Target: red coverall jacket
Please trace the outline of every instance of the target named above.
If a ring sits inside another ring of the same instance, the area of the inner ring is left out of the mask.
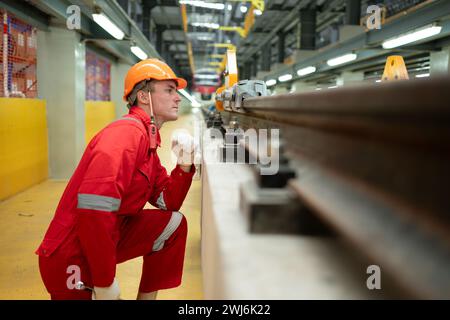
[[[111,285],[115,276],[116,264],[116,247],[119,235],[118,220],[123,215],[132,215],[141,212],[147,201],[163,210],[178,211],[190,187],[195,168],[193,165],[190,173],[186,173],[177,165],[169,177],[165,169],[161,164],[156,150],[149,150],[148,127],[150,123],[150,117],[139,107],[132,107],[128,115],[110,124],[96,135],[88,145],[80,162],[68,184],[60,201],[53,219],[40,246],[36,252],[39,256],[50,257],[54,251],[64,243],[64,255],[71,256],[82,255],[87,261],[94,286],[105,287]],[[158,147],[161,139],[158,132]]]

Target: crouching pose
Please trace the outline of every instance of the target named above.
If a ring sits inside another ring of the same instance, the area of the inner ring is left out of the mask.
[[[192,164],[194,153],[191,140],[183,138],[184,145],[180,147],[179,142],[175,141],[172,146],[179,151],[177,165],[169,175],[161,164],[156,151],[160,144],[159,130],[164,122],[176,120],[180,98],[176,90],[186,88],[186,80],[177,77],[168,65],[156,59],[149,59],[140,62],[130,68],[125,80],[124,100],[128,102],[129,113],[101,130],[88,145],[62,196],[53,219],[37,252],[39,256],[39,268],[44,283],[52,299],[120,299],[120,289],[116,276],[116,264],[141,256],[143,257],[143,267],[137,299],[154,299],[158,290],[176,287],[181,283],[187,233],[187,221],[179,210],[190,187],[195,168]],[[147,201],[159,209],[143,209]]]

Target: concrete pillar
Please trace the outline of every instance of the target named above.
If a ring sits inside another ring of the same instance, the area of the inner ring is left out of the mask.
[[[49,143],[49,170],[51,178],[66,179],[70,177],[79,161],[85,148],[85,114],[84,110],[85,94],[85,44],[80,41],[80,35],[76,32],[65,28],[51,27],[49,32],[38,31],[37,64],[37,80],[39,97],[46,100]],[[47,66],[51,61],[51,67]]]
[[[361,0],[346,0],[346,11],[345,24],[339,27],[339,42],[345,41],[358,35],[366,31],[364,29],[360,24],[361,14]]]
[[[248,79],[249,71],[249,66],[247,61],[246,63],[244,63],[242,70],[243,71],[242,74],[242,78],[240,78],[241,80]]]
[[[116,118],[119,118],[124,115],[128,113],[128,109],[126,106],[127,103],[123,101],[122,97],[124,92],[124,81],[126,74],[131,66],[131,65],[121,62],[111,63],[111,101],[115,103],[115,108]]]
[[[150,41],[151,41],[150,23],[151,17],[151,11],[153,7],[151,6],[153,1],[148,0],[144,0],[142,3],[142,31],[146,38]]]
[[[255,78],[257,74],[258,70],[258,61],[259,57],[256,55],[254,55],[253,58],[253,62],[251,66],[251,78]]]
[[[249,61],[245,63],[245,67],[244,70],[245,78],[243,79],[251,79],[252,73],[252,63],[253,65],[252,61]]]
[[[361,12],[361,0],[346,0],[346,9],[345,24],[350,25],[358,25],[360,24]]]
[[[450,72],[450,46],[448,47],[444,47],[441,51],[437,52],[431,52],[430,55],[430,74],[432,77],[439,76],[448,76]],[[426,73],[425,70],[424,73]]]
[[[156,49],[158,53],[162,56],[163,56],[163,33],[165,30],[166,29],[162,26],[158,25],[156,28]]]
[[[339,87],[352,85],[361,84],[364,80],[364,72],[343,72],[338,78],[336,83]]]
[[[266,72],[270,71],[271,67],[271,49],[272,47],[270,42],[265,45],[263,50],[262,53],[262,68],[261,70]]]
[[[315,8],[311,9],[302,9],[300,12],[301,36],[300,34],[300,48],[303,50],[315,50],[316,30],[316,9]]]
[[[165,62],[168,63],[168,56],[170,52],[170,44],[168,42],[162,41],[162,45],[160,54]]]
[[[285,35],[282,30],[281,32],[278,32],[278,58],[277,62],[281,64],[285,63],[284,62],[285,56]]]

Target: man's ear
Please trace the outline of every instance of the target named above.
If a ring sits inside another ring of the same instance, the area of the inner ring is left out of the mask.
[[[142,90],[140,90],[137,92],[137,96],[138,102],[140,102],[146,104],[148,104],[149,100],[148,102],[148,93]]]

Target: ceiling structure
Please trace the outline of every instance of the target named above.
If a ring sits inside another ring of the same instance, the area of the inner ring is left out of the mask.
[[[288,59],[301,49],[317,50],[339,44],[339,27],[350,24],[359,25],[369,5],[378,3],[385,8],[385,18],[389,19],[414,7],[434,2],[429,0],[413,0],[409,1],[389,0],[370,1],[364,0],[264,0],[264,10],[254,12],[255,21],[245,38],[236,31],[221,30],[223,26],[244,28],[245,20],[252,5],[252,1],[178,0],[122,0],[118,2],[127,5],[128,13],[132,3],[141,5],[144,9],[143,16],[145,16],[145,8],[150,11],[150,26],[148,30],[149,39],[161,55],[178,69],[180,73],[187,77],[191,76],[193,71],[208,69],[215,70],[227,47],[214,47],[215,44],[231,44],[236,47],[238,64],[241,76],[248,78],[256,76],[258,70],[270,71],[274,65],[295,62]],[[309,11],[314,13],[315,20],[313,48],[305,47],[303,37],[302,11]],[[184,31],[182,8],[184,4],[186,12],[187,27]],[[269,55],[268,67],[264,67],[264,52]],[[193,58],[190,62],[188,42],[192,47]],[[145,23],[146,19],[137,17],[138,24]],[[377,64],[377,68],[381,68],[377,61],[382,59],[378,57],[371,65]],[[420,51],[417,55],[419,61],[424,52]],[[282,44],[279,38],[283,37]]]
[[[2,0],[1,5],[27,16],[28,21],[43,30],[53,23],[65,24],[68,6],[75,4],[82,9],[82,24],[80,32],[90,45],[99,47],[114,58],[133,63],[139,61],[130,51],[130,41],[135,42],[150,56],[165,59],[177,73],[190,80],[195,71],[208,69],[216,72],[227,46],[233,45],[236,49],[240,78],[255,78],[259,72],[264,72],[263,80],[278,76],[284,72],[293,72],[295,81],[295,68],[312,64],[322,64],[327,59],[345,51],[362,52],[358,60],[339,68],[318,68],[318,73],[305,77],[307,81],[327,81],[343,70],[364,71],[368,78],[379,74],[386,56],[400,51],[383,50],[379,44],[387,38],[438,20],[444,26],[441,35],[424,46],[409,47],[401,52],[413,67],[420,62],[421,66],[429,67],[429,53],[449,43],[450,24],[444,16],[450,16],[450,1],[444,0],[249,0],[101,0]],[[345,39],[340,33],[343,26],[359,26],[369,4],[378,4],[384,8],[384,16],[388,22],[380,31],[371,31]],[[114,23],[126,33],[126,41],[115,41],[91,19],[96,6],[100,8]],[[253,12],[254,21],[245,27],[246,19]],[[256,7],[263,4],[262,10],[250,10],[252,5]]]

